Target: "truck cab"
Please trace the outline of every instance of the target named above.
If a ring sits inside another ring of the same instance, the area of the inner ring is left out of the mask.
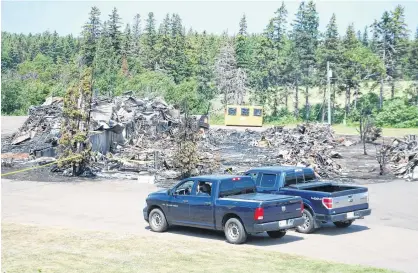
[[[265,232],[272,238],[281,238],[286,234],[286,230],[296,227],[305,221],[302,217],[303,205],[301,197],[293,196],[284,196],[276,194],[269,194],[257,193],[254,181],[249,176],[208,175],[188,178],[181,181],[171,189],[158,191],[149,195],[146,200],[146,204],[143,210],[144,219],[149,222],[151,230],[158,232],[163,232],[171,225],[178,225],[217,230],[223,230],[229,243],[237,244],[245,242],[248,234],[255,234]]]
[[[283,195],[298,196],[302,198],[305,208],[303,215],[305,221],[302,225],[297,227],[297,231],[304,233],[310,233],[321,226],[322,223],[333,222],[335,226],[342,228],[350,226],[355,220],[371,214],[371,209],[369,208],[368,189],[365,187],[342,184],[338,184],[331,181],[322,181],[317,178],[313,169],[305,167],[281,166],[276,166],[272,167],[264,167],[251,169],[244,173],[253,178],[256,184],[257,192],[264,193],[270,193]]]

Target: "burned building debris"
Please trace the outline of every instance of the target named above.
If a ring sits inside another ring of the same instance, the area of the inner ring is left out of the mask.
[[[384,147],[381,149],[387,149],[388,153],[388,162],[393,174],[401,178],[404,178],[408,180],[418,180],[418,135],[408,135],[401,139],[399,138],[394,139],[391,144]]]
[[[312,123],[299,125],[294,128],[286,128],[282,126],[269,127],[264,130],[239,130],[220,128],[202,128],[196,117],[186,115],[180,108],[168,104],[161,98],[138,98],[128,93],[114,98],[101,97],[93,99],[89,132],[89,137],[93,153],[89,171],[99,177],[138,179],[138,177],[152,177],[151,182],[164,186],[169,186],[182,177],[189,175],[216,173],[230,173],[239,174],[251,167],[280,165],[307,166],[314,168],[317,174],[324,178],[339,178],[354,170],[345,165],[344,151],[353,149],[357,142],[345,137],[335,137],[332,129],[329,125]],[[27,162],[38,165],[54,161],[57,157],[57,150],[61,127],[63,102],[61,98],[48,99],[43,105],[30,108],[28,120],[13,135],[2,138],[2,166],[7,167]],[[409,136],[404,139],[397,139],[389,146],[388,163],[392,172],[401,177],[416,177],[418,161],[417,140],[416,136]],[[55,166],[51,169],[69,175],[69,170],[63,170]]]

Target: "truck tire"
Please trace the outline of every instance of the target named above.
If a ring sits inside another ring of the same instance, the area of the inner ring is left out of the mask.
[[[163,212],[158,208],[156,208],[152,210],[149,215],[149,224],[152,231],[157,232],[163,232],[167,230],[168,228],[168,224],[165,216]]]
[[[343,221],[333,222],[336,227],[341,228],[346,228],[350,226],[354,221],[355,220],[349,220],[347,221]]]
[[[276,231],[269,231],[266,233],[270,236],[269,237],[276,239],[282,238],[286,233],[287,232],[283,230],[280,230]]]
[[[239,219],[235,218],[230,218],[225,224],[224,230],[227,241],[232,244],[241,244],[245,242],[247,238],[247,234],[244,227]]]
[[[305,220],[304,224],[301,225],[296,227],[296,231],[301,233],[308,234],[314,231],[315,227],[314,218],[312,214],[309,210],[305,209],[304,208],[302,215],[302,216]]]

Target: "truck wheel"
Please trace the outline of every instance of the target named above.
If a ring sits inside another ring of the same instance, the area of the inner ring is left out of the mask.
[[[224,229],[225,235],[228,242],[234,244],[240,244],[245,242],[247,238],[247,234],[241,222],[241,221],[236,218],[230,218],[226,223]]]
[[[341,228],[346,228],[350,226],[354,221],[355,220],[349,220],[347,221],[343,221],[333,222],[336,227]]]
[[[298,232],[307,234],[313,232],[314,230],[314,218],[309,210],[305,209],[304,211],[303,209],[302,217],[303,217],[305,221],[304,224],[301,225],[296,227],[296,229]]]
[[[276,231],[269,231],[266,233],[270,236],[269,237],[276,239],[282,238],[286,233],[286,231],[280,230]]]
[[[164,214],[160,209],[156,208],[151,211],[149,215],[149,224],[152,231],[157,232],[163,232],[167,230],[168,228],[168,224]]]

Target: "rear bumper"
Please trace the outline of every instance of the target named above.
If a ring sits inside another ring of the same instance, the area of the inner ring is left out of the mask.
[[[348,213],[344,213],[332,215],[330,215],[316,214],[316,220],[321,221],[333,222],[360,219],[364,218],[364,216],[367,216],[371,214],[371,209],[364,209],[366,210],[361,210],[353,211],[354,214],[353,217],[348,217]]]
[[[250,233],[259,233],[269,231],[285,230],[293,228],[300,225],[304,223],[304,218],[302,217],[297,217],[299,218],[286,219],[285,225],[281,225],[283,221],[277,221],[259,224],[254,224],[253,226],[253,230],[246,230]]]

